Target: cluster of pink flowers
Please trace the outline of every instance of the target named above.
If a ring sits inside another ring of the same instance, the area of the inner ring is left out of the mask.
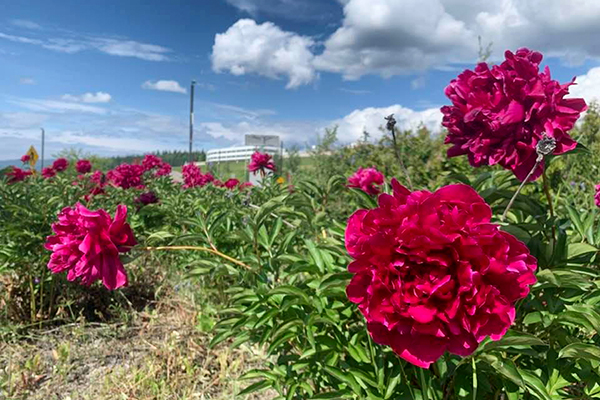
[[[377,195],[380,193],[380,189],[374,185],[383,185],[384,181],[384,175],[375,168],[359,168],[355,173],[355,174],[348,178],[348,187],[361,189],[365,192],[370,195]]]
[[[130,227],[126,222],[127,214],[127,208],[123,204],[117,207],[114,219],[104,210],[91,211],[79,203],[74,208],[68,207],[63,209],[58,216],[58,222],[52,225],[54,235],[48,237],[44,248],[53,252],[47,267],[54,273],[67,272],[67,280],[72,281],[80,279],[81,284],[89,286],[97,280],[101,280],[106,288],[113,290],[128,284],[127,274],[119,257],[119,253],[126,253],[137,243]]]
[[[271,155],[265,153],[261,153],[257,151],[251,155],[251,162],[248,166],[248,171],[253,173],[257,171],[264,175],[267,170],[275,171],[276,169],[275,164],[273,163]]]
[[[150,171],[156,169],[155,176],[165,176],[170,174],[172,170],[171,165],[164,161],[159,157],[155,155],[149,154],[144,157],[142,161],[142,166],[145,172]]]
[[[26,163],[30,161],[31,158],[30,155],[26,154],[24,155],[20,158],[20,159],[22,163]]]
[[[599,184],[595,186],[596,193],[595,194],[595,203],[597,207],[600,207],[600,184]]]
[[[514,53],[507,51],[504,62],[491,68],[485,63],[478,64],[474,71],[466,70],[450,83],[445,92],[454,105],[442,107],[443,125],[449,130],[445,142],[453,145],[448,151],[448,157],[467,155],[471,165],[475,167],[498,164],[512,171],[519,180],[523,181],[534,166],[537,157],[536,145],[545,135],[556,140],[555,156],[576,148],[576,143],[568,134],[583,111],[588,108],[582,98],[565,98],[573,81],[562,85],[551,77],[548,67],[540,74],[539,67],[543,56],[539,53],[523,48]],[[544,167],[542,163],[532,175],[531,181],[540,176]]]
[[[86,159],[82,159],[77,161],[76,165],[76,169],[78,173],[82,174],[86,174],[92,171],[92,165],[90,161]]]
[[[366,319],[369,332],[377,343],[390,346],[400,357],[417,366],[426,368],[446,351],[463,356],[471,354],[486,336],[498,341],[507,331],[515,318],[515,302],[529,294],[529,286],[536,282],[534,273],[538,264],[524,244],[491,222],[491,209],[473,189],[465,185],[450,185],[431,193],[427,191],[411,192],[394,179],[392,183],[393,195],[383,194],[379,196],[379,207],[371,210],[358,210],[349,220],[346,232],[346,248],[354,260],[349,266],[349,271],[355,274],[347,288],[348,299],[359,305],[359,309]]]
[[[167,176],[171,174],[172,170],[172,168],[170,164],[166,162],[164,162],[160,164],[155,173],[155,176],[159,177],[162,176]]]
[[[24,170],[20,168],[16,167],[13,166],[12,171],[5,173],[8,178],[8,184],[13,184],[18,182],[23,181],[29,176],[32,175],[32,171]]]
[[[187,164],[182,167],[182,174],[184,181],[183,188],[202,187],[215,180],[214,176],[210,172],[203,174],[201,170],[197,165],[193,164]]]
[[[108,180],[114,185],[123,189],[136,188],[143,188],[144,186],[143,180],[144,168],[142,165],[128,164],[121,164],[112,170],[108,171],[107,176]]]

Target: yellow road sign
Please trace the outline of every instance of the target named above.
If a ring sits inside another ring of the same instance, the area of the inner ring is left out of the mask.
[[[29,163],[30,167],[33,168],[37,162],[39,158],[39,156],[33,145],[32,145],[26,153],[26,154],[30,156]]]

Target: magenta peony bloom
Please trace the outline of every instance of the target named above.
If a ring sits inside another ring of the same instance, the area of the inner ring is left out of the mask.
[[[171,165],[165,162],[162,162],[158,167],[157,171],[155,172],[155,176],[159,177],[162,176],[167,176],[171,174],[172,170],[172,169]]]
[[[85,174],[90,172],[92,168],[91,162],[90,161],[86,159],[81,159],[83,160],[78,160],[76,164],[76,168],[77,172],[81,174]]]
[[[56,176],[56,170],[52,167],[46,167],[42,169],[41,175],[46,179],[52,178],[52,177]]]
[[[232,179],[228,179],[224,184],[224,188],[225,187],[229,189],[233,189],[240,185],[240,181],[239,180],[235,178],[230,178]]]
[[[155,155],[149,154],[145,155],[143,160],[142,161],[142,165],[144,169],[144,171],[148,171],[160,166],[163,162],[161,158]]]
[[[600,184],[599,184],[595,186],[596,191],[595,198],[595,202],[596,206],[600,207]]]
[[[13,166],[13,167],[12,171],[5,173],[8,178],[8,184],[13,184],[17,182],[24,181],[28,176],[33,175],[31,171],[24,170],[20,168]]]
[[[470,355],[487,335],[498,341],[507,331],[515,319],[515,302],[529,294],[529,286],[536,282],[535,271],[538,263],[523,243],[490,222],[492,210],[471,187],[462,184],[445,186],[433,193],[426,191],[411,192],[393,179],[393,195],[383,194],[379,196],[379,207],[371,210],[357,210],[349,220],[345,236],[346,249],[355,260],[347,267],[354,275],[346,290],[349,300],[356,303],[366,319],[369,332],[377,343],[390,346],[400,357],[417,366],[426,368],[446,351],[462,356]]]
[[[256,151],[256,152],[252,154],[251,158],[251,162],[247,167],[249,172],[253,172],[260,171],[262,175],[268,170],[275,171],[276,169],[271,157],[269,154]]]
[[[507,51],[504,62],[491,68],[485,63],[478,64],[474,71],[466,70],[450,83],[444,91],[454,105],[441,107],[441,111],[444,115],[442,125],[449,129],[445,142],[453,145],[448,150],[448,157],[467,155],[471,165],[475,167],[498,164],[512,171],[519,180],[524,180],[536,162],[536,144],[545,135],[556,139],[555,155],[562,154],[575,148],[577,144],[568,134],[583,111],[588,108],[582,98],[564,98],[569,92],[568,88],[575,80],[562,85],[551,78],[550,71],[547,66],[541,74],[539,70],[542,54],[523,48],[514,53]],[[537,179],[543,171],[545,165],[541,164],[533,174],[531,180]]]
[[[97,170],[93,173],[92,173],[89,180],[99,185],[104,185],[106,181],[106,178],[103,172],[99,170]]]
[[[198,187],[202,187],[215,180],[214,176],[210,173],[202,174],[201,169],[197,165],[193,164],[187,164],[182,167],[182,174],[184,179],[184,183],[183,187],[186,188]]]
[[[252,188],[254,185],[250,182],[244,182],[240,184],[239,189],[242,190],[246,188]]]
[[[144,187],[142,176],[144,172],[144,168],[140,165],[122,164],[111,170],[107,173],[107,178],[111,181],[113,185],[120,187],[124,189],[135,188],[140,188]]]
[[[145,205],[157,203],[159,202],[159,200],[155,192],[151,191],[150,191],[143,193],[135,199],[135,203],[137,203],[141,205]]]
[[[58,214],[58,222],[51,225],[55,235],[49,236],[44,247],[53,252],[47,267],[54,273],[67,272],[67,278],[70,282],[80,278],[81,284],[88,286],[100,278],[107,289],[113,290],[128,284],[127,274],[119,257],[119,253],[126,253],[137,243],[130,227],[126,222],[127,212],[127,207],[123,205],[118,205],[114,219],[104,210],[92,211],[78,203],[75,208],[67,207]]]
[[[53,162],[52,168],[57,172],[61,172],[67,169],[69,164],[66,158],[59,158]]]
[[[348,178],[348,187],[354,188],[358,188],[370,195],[377,195],[380,193],[380,189],[374,186],[377,185],[382,185],[384,182],[384,175],[375,168],[359,168],[355,173],[355,174]]]
[[[24,155],[20,158],[20,159],[22,163],[26,163],[30,161],[31,158],[30,155],[26,154]]]

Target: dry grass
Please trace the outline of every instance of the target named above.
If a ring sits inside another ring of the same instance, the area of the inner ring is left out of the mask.
[[[0,399],[51,400],[55,399],[92,400],[137,399],[141,400],[226,399],[271,399],[276,396],[270,391],[259,395],[237,396],[240,391],[252,382],[240,380],[240,376],[248,370],[261,367],[267,358],[259,349],[244,347],[231,351],[226,344],[209,350],[210,334],[200,331],[197,308],[184,298],[171,296],[165,300],[161,300],[152,311],[133,312],[128,323],[106,324],[76,323],[44,331],[29,332],[28,336],[0,344]]]

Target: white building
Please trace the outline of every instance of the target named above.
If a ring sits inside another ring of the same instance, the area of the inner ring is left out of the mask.
[[[272,155],[278,154],[280,150],[280,147],[268,146],[235,146],[233,147],[208,150],[206,154],[206,161],[208,164],[232,161],[250,161],[252,154],[257,151],[265,152]]]

